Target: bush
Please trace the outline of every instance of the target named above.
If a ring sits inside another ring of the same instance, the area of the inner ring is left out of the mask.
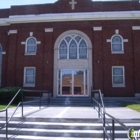
[[[21,87],[4,87],[6,88],[1,88],[0,91],[0,103],[3,104],[8,104],[12,99],[20,88]],[[22,101],[21,100],[22,95],[20,92],[17,97],[15,99],[12,104],[16,104]]]

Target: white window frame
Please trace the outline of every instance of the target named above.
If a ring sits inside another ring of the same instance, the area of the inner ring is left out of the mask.
[[[125,67],[123,66],[112,66],[112,83],[112,87],[125,87]],[[123,75],[117,75],[119,76],[123,76],[123,83],[122,84],[118,84],[114,83],[113,79],[115,79],[113,77],[116,75],[113,75],[113,69],[115,68],[119,68],[123,69]]]
[[[0,53],[1,57],[0,66],[1,64],[0,71],[1,73],[0,78],[1,76],[0,81],[0,86],[1,88],[2,76],[2,47],[0,43]]]
[[[70,59],[69,56],[69,48],[70,44],[72,41],[73,40],[76,42],[77,46],[77,58],[76,59],[83,59],[78,57],[81,55],[79,53],[80,47],[79,47],[82,40],[84,40],[87,46],[87,54],[86,55],[87,57],[82,60],[87,59],[88,59],[88,44],[85,39],[81,36],[77,34],[70,34],[68,35],[67,35],[64,37],[62,39],[59,44],[59,45],[58,49],[59,49],[60,45],[63,40],[65,40],[65,41],[67,45],[67,58],[65,59],[74,60],[74,59]],[[81,37],[80,42],[79,40],[78,44],[75,38],[75,36],[77,36]],[[70,36],[72,39],[68,42],[70,43],[67,42],[65,38],[67,37]],[[60,59],[60,54],[58,50],[58,53],[58,59],[62,60],[64,59]]]
[[[37,41],[35,37],[30,37],[26,39],[25,48],[25,55],[36,55],[37,51]],[[29,39],[30,39],[33,38],[36,42],[36,48],[35,52],[27,52],[28,48],[27,50],[28,46],[27,43]]]
[[[111,53],[114,54],[124,54],[124,41],[122,36],[117,34],[117,35],[116,34],[112,36],[111,41]],[[118,36],[121,38],[122,42],[122,51],[113,51],[113,38],[116,36]]]
[[[36,68],[34,67],[24,67],[24,76],[23,87],[35,87],[36,75]],[[34,77],[35,80],[33,84],[26,83],[26,69],[34,69],[35,74]]]

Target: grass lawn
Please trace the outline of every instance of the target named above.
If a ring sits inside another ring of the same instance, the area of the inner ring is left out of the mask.
[[[8,105],[0,105],[0,110],[5,109],[5,107]],[[15,105],[11,105],[9,108],[15,107]]]
[[[140,104],[132,103],[126,103],[122,105],[124,105],[124,106],[136,111],[140,112]]]

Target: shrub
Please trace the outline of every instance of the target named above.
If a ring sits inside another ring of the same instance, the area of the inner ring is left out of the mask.
[[[8,104],[12,99],[20,88],[21,87],[4,87],[6,88],[1,88],[0,91],[0,103],[4,104]],[[13,104],[16,104],[20,102],[21,100],[22,95],[20,92],[13,102]]]

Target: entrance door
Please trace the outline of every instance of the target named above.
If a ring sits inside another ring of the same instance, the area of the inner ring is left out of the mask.
[[[60,70],[59,73],[59,95],[72,96],[82,96],[87,95],[87,71],[85,70]]]

